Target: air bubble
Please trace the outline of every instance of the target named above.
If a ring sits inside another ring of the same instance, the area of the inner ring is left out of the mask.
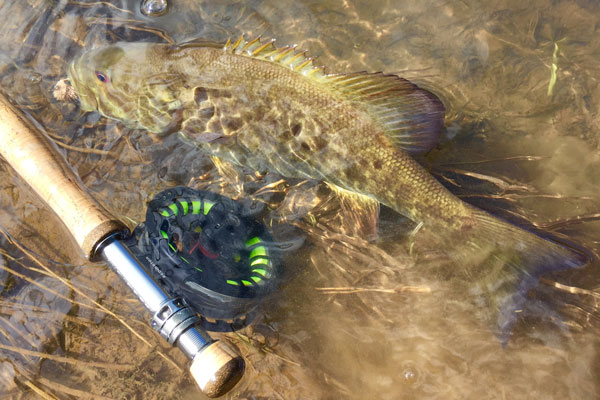
[[[36,84],[40,83],[42,79],[42,75],[36,72],[32,72],[27,76],[27,80],[32,84]]]
[[[415,388],[420,386],[422,378],[419,369],[413,362],[409,361],[402,366],[402,370],[401,375],[405,384],[411,387]]]
[[[416,381],[417,379],[417,375],[416,371],[412,369],[409,367],[410,368],[406,368],[403,372],[403,376],[405,380],[409,383],[412,383]]]
[[[153,17],[160,16],[167,12],[168,6],[167,0],[142,0],[140,8],[141,12],[145,15]]]

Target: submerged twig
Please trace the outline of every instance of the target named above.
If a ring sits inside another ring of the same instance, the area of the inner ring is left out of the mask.
[[[439,167],[445,167],[457,165],[468,165],[492,163],[496,162],[509,161],[539,161],[547,157],[539,156],[516,156],[512,157],[509,157],[493,159],[474,161],[455,162],[440,164]]]
[[[25,349],[20,347],[13,346],[2,344],[0,342],[0,349],[25,355],[27,355],[69,364],[78,365],[86,365],[86,366],[123,371],[131,369],[134,365],[132,364],[124,364],[108,363],[92,361],[84,361],[77,359],[61,356],[54,355],[37,351]]]
[[[38,314],[37,317],[50,319],[54,317],[53,313],[54,314],[60,314],[62,319],[66,321],[78,324],[87,327],[95,326],[94,322],[78,317],[64,314],[60,312],[39,307],[31,305],[12,302],[4,300],[0,300],[0,306],[4,309],[10,308],[24,312],[33,312]],[[3,313],[10,314],[15,311],[4,310]]]
[[[600,213],[596,213],[594,214],[590,214],[586,215],[578,216],[572,218],[546,224],[535,224],[540,228],[548,230],[554,230],[565,227],[578,224],[591,222],[600,221]]]
[[[124,13],[133,14],[131,11],[121,8],[118,7],[110,2],[106,1],[84,2],[72,0],[67,3],[72,4],[81,7],[86,8],[90,8],[95,7],[99,5],[103,5],[117,10]]]
[[[28,343],[30,346],[35,347],[36,344],[30,338],[23,334],[21,332],[9,319],[4,319],[4,323]],[[5,328],[0,327],[0,333],[2,333],[12,344],[16,346],[18,344],[16,343],[14,335],[9,335],[11,334],[4,329]]]
[[[59,400],[58,398],[48,393],[47,393],[40,388],[36,386],[33,382],[27,380],[23,383],[28,387],[34,392],[42,398],[46,400]]]
[[[286,358],[276,353],[276,352],[266,345],[263,345],[259,347],[253,344],[248,336],[241,333],[237,331],[233,331],[240,341],[241,341],[249,347],[257,349],[273,355],[281,360],[296,366],[300,367],[301,365],[296,362]]]
[[[41,284],[33,279],[24,275],[9,267],[0,264],[0,268],[8,272],[18,278],[22,279],[27,282],[38,287],[43,290],[57,297],[65,300],[69,302],[73,302],[71,299],[51,289],[46,286]],[[17,263],[21,266],[25,268],[30,269],[23,263],[19,260],[11,256],[7,253],[4,250],[0,249],[0,255],[1,255]],[[95,310],[95,307],[88,305],[88,304],[76,302],[79,306]],[[51,275],[45,274],[49,277]]]
[[[330,375],[326,373],[323,373],[323,377],[326,383],[330,385],[336,386],[338,390],[344,393],[349,396],[352,392],[347,386],[341,383],[341,382],[334,378]]]
[[[53,138],[53,142],[59,146],[68,150],[74,151],[86,154],[94,154],[106,157],[118,158],[114,153],[110,151],[97,149],[93,148],[85,148],[69,145]]]
[[[554,45],[554,49],[552,57],[551,72],[549,83],[548,85],[547,96],[552,96],[554,87],[556,83],[558,66],[557,64],[559,48],[557,42],[555,42]]]
[[[51,277],[58,280],[79,295],[88,300],[95,306],[114,318],[145,344],[150,347],[154,347],[151,343],[142,336],[134,329],[122,318],[97,301],[88,296],[88,295],[71,284],[42,263],[36,258],[26,249],[17,242],[11,240],[9,236],[4,235],[11,243],[38,265]],[[71,301],[60,294],[17,272],[5,266],[1,267],[37,286],[59,297],[64,298],[68,301]],[[158,354],[176,368],[180,372],[184,372],[170,357],[159,351],[157,351]],[[80,303],[78,303],[84,306],[90,307],[81,303]],[[0,233],[5,234],[1,230]]]
[[[520,190],[528,192],[535,192],[535,189],[533,187],[523,184],[519,184],[521,185],[511,183],[506,180],[495,177],[489,175],[458,169],[450,168],[446,168],[447,171],[458,174],[475,178],[480,180],[487,181],[493,184],[499,188],[504,191],[513,190]]]
[[[90,25],[100,24],[103,25],[113,25],[118,27],[125,26],[128,28],[126,29],[134,30],[151,33],[161,38],[170,44],[175,44],[175,41],[164,31],[159,29],[142,26],[130,25],[126,23],[132,24],[139,23],[140,21],[129,19],[117,19],[113,18],[101,19],[93,18],[87,23]]]
[[[273,355],[281,360],[296,366],[299,367],[302,365],[298,363],[282,356],[278,354],[272,349],[268,347],[264,346],[266,347],[262,347],[262,350],[265,351],[265,352]]]
[[[331,250],[335,244],[337,244],[348,250],[363,249],[369,247],[374,254],[365,254],[361,252],[356,252],[355,256],[357,261],[364,261],[368,263],[372,262],[375,255],[381,258],[381,270],[385,270],[389,272],[393,272],[392,266],[402,270],[408,266],[408,260],[399,260],[390,255],[384,250],[376,246],[372,246],[367,240],[357,237],[353,237],[343,233],[339,233],[332,231],[326,226],[319,222],[315,221],[312,225],[298,221],[290,221],[290,224],[296,226],[309,234],[319,238],[321,240],[330,243],[324,247],[326,251]],[[406,261],[403,265],[402,261]]]
[[[349,294],[367,292],[390,293],[401,293],[405,292],[422,293],[431,293],[432,291],[430,287],[422,286],[401,286],[392,289],[378,288],[352,287],[325,287],[315,288],[315,290],[325,294]]]
[[[265,194],[269,194],[281,192],[279,190],[275,190],[276,187],[287,182],[285,181],[287,180],[281,179],[280,180],[267,184],[258,189],[257,191],[252,194],[256,196],[260,194],[264,195]]]
[[[600,300],[600,293],[578,287],[571,286],[567,285],[545,278],[540,278],[540,282],[553,287],[564,292],[574,294],[578,294],[590,296],[596,298]]]
[[[56,391],[64,393],[68,395],[74,396],[79,399],[102,400],[113,400],[113,398],[103,396],[90,393],[86,391],[78,390],[48,379],[41,377],[37,378],[37,380],[40,383]]]

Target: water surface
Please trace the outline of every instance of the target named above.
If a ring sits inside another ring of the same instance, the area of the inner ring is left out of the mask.
[[[238,346],[248,362],[246,376],[229,398],[381,398],[490,398],[598,398],[598,302],[600,291],[598,264],[547,278],[531,297],[554,312],[520,319],[509,344],[504,349],[484,321],[482,308],[451,277],[452,264],[441,249],[430,248],[427,235],[407,236],[415,226],[390,210],[382,209],[376,234],[372,230],[372,213],[348,208],[316,182],[279,181],[283,177],[242,174],[218,167],[199,149],[174,136],[161,140],[91,114],[83,117],[52,98],[52,87],[64,74],[69,61],[86,49],[111,42],[142,40],[180,42],[196,38],[218,42],[241,35],[277,38],[278,45],[297,44],[333,72],[380,71],[399,74],[436,93],[447,105],[446,130],[439,146],[422,160],[445,185],[469,202],[516,222],[528,223],[598,252],[600,227],[599,66],[600,5],[593,1],[409,1],[171,1],[169,12],[160,18],[141,15],[138,1],[103,2],[26,0],[0,3],[0,79],[2,90],[45,128],[92,193],[112,211],[133,226],[143,219],[146,201],[166,187],[185,183],[236,197],[254,196],[266,204],[265,220],[295,226],[295,235],[306,239],[304,246],[287,261],[288,277],[275,298],[262,306],[252,326],[223,335]],[[0,242],[0,398],[35,398],[41,393],[50,398],[197,398],[198,392],[185,374],[186,359],[175,349],[169,349],[146,324],[147,314],[119,280],[105,266],[86,263],[68,238],[66,230],[5,163],[1,163],[0,226],[5,233]]]

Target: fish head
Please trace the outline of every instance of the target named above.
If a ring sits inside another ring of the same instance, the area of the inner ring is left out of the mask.
[[[68,80],[79,100],[81,110],[86,112],[97,111],[106,117],[123,121],[129,121],[134,120],[134,112],[137,105],[137,99],[136,95],[140,93],[144,85],[144,78],[151,73],[151,66],[146,64],[148,48],[148,44],[142,43],[119,43],[112,45],[86,51],[70,64],[68,72]]]

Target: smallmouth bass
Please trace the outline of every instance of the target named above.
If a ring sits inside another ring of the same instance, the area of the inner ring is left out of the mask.
[[[190,43],[178,46],[152,43],[119,43],[85,52],[69,66],[68,79],[84,111],[97,111],[105,117],[118,120],[130,127],[160,134],[179,131],[201,144],[210,153],[231,162],[257,170],[274,172],[287,177],[321,180],[360,197],[375,200],[437,232],[452,245],[460,245],[468,255],[476,255],[480,262],[466,262],[464,257],[456,256],[457,271],[473,281],[474,293],[484,293],[495,333],[506,344],[518,312],[525,307],[527,292],[543,273],[582,266],[586,261],[583,255],[497,218],[458,199],[411,157],[429,151],[436,143],[443,126],[444,108],[438,97],[395,75],[360,73],[328,75],[292,47],[277,48],[270,42],[240,40],[218,47]]]

